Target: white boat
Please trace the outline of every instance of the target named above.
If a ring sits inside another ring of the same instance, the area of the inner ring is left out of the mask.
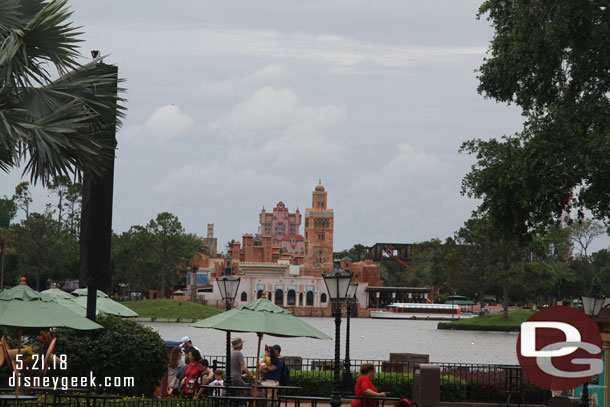
[[[447,320],[464,318],[468,318],[475,315],[467,315],[463,314],[459,305],[453,304],[414,303],[391,303],[385,311],[370,311],[371,318],[404,319],[440,319]]]

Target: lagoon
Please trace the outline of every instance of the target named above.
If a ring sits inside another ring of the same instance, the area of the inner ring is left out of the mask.
[[[350,343],[350,359],[389,360],[389,353],[416,353],[429,354],[431,362],[498,364],[518,364],[516,353],[517,332],[490,332],[443,330],[436,330],[438,321],[414,320],[391,320],[364,318],[353,318],[350,322],[351,326]],[[225,332],[209,329],[194,328],[187,323],[144,322],[143,325],[150,327],[159,333],[164,340],[179,341],[182,336],[189,335],[194,343],[204,354],[221,356],[225,354]],[[304,338],[280,338],[265,335],[262,344],[280,344],[283,355],[330,359],[334,358],[334,340],[319,340]],[[306,322],[334,338],[334,318],[309,318],[301,318]],[[234,333],[232,337],[240,337],[245,340],[243,352],[245,356],[256,356],[257,336],[253,333]],[[345,317],[341,325],[341,359],[345,354]]]

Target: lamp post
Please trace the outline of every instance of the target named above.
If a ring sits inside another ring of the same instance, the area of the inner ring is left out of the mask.
[[[240,282],[240,278],[232,275],[230,261],[228,261],[225,269],[225,273],[223,277],[216,280],[223,300],[225,304],[225,310],[227,311],[231,310],[234,301],[237,294]],[[231,335],[230,331],[226,331],[226,377],[225,382],[227,386],[231,386]]]
[[[346,302],[346,312],[347,316],[346,321],[346,344],[344,364],[343,377],[342,379],[343,383],[343,394],[347,395],[352,393],[353,385],[353,380],[351,370],[351,365],[349,353],[350,347],[350,319],[352,311],[352,304],[355,304],[356,300],[356,294],[358,283],[353,283],[349,285]]]
[[[599,285],[593,280],[590,292],[586,296],[582,296],[583,310],[591,319],[597,316],[601,310],[606,298],[600,294]],[[583,384],[581,397],[580,404],[581,407],[589,407],[588,384],[588,378],[587,381]]]
[[[330,404],[333,407],[341,407],[341,401],[340,363],[340,335],[341,313],[341,305],[346,299],[353,274],[342,269],[339,260],[335,260],[333,270],[323,276],[326,287],[330,298],[332,309],[332,313],[335,318],[335,351],[334,374],[334,382]]]

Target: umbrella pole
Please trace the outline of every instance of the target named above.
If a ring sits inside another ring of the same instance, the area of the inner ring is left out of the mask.
[[[257,333],[258,339],[257,351],[256,356],[257,363],[256,366],[256,371],[254,389],[254,397],[257,397],[258,382],[259,376],[260,365],[260,361],[259,357],[262,339],[263,334],[261,333]]]

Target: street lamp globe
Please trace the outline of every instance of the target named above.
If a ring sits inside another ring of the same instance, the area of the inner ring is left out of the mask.
[[[352,300],[354,299],[356,295],[356,291],[358,286],[358,283],[351,283],[349,286],[347,294],[347,298],[348,300]]]
[[[231,268],[228,263],[225,270],[225,274],[223,277],[216,280],[218,285],[221,296],[223,300],[226,304],[233,304],[237,294],[240,282],[240,278],[235,276],[231,274]]]
[[[582,296],[583,307],[584,313],[590,317],[594,317],[599,314],[604,303],[606,298],[600,294],[599,285],[594,281],[592,284],[590,291],[586,296]]]
[[[341,268],[340,260],[335,260],[333,270],[323,276],[326,287],[331,301],[335,302],[338,301],[344,301],[348,296],[348,292],[353,274]]]

